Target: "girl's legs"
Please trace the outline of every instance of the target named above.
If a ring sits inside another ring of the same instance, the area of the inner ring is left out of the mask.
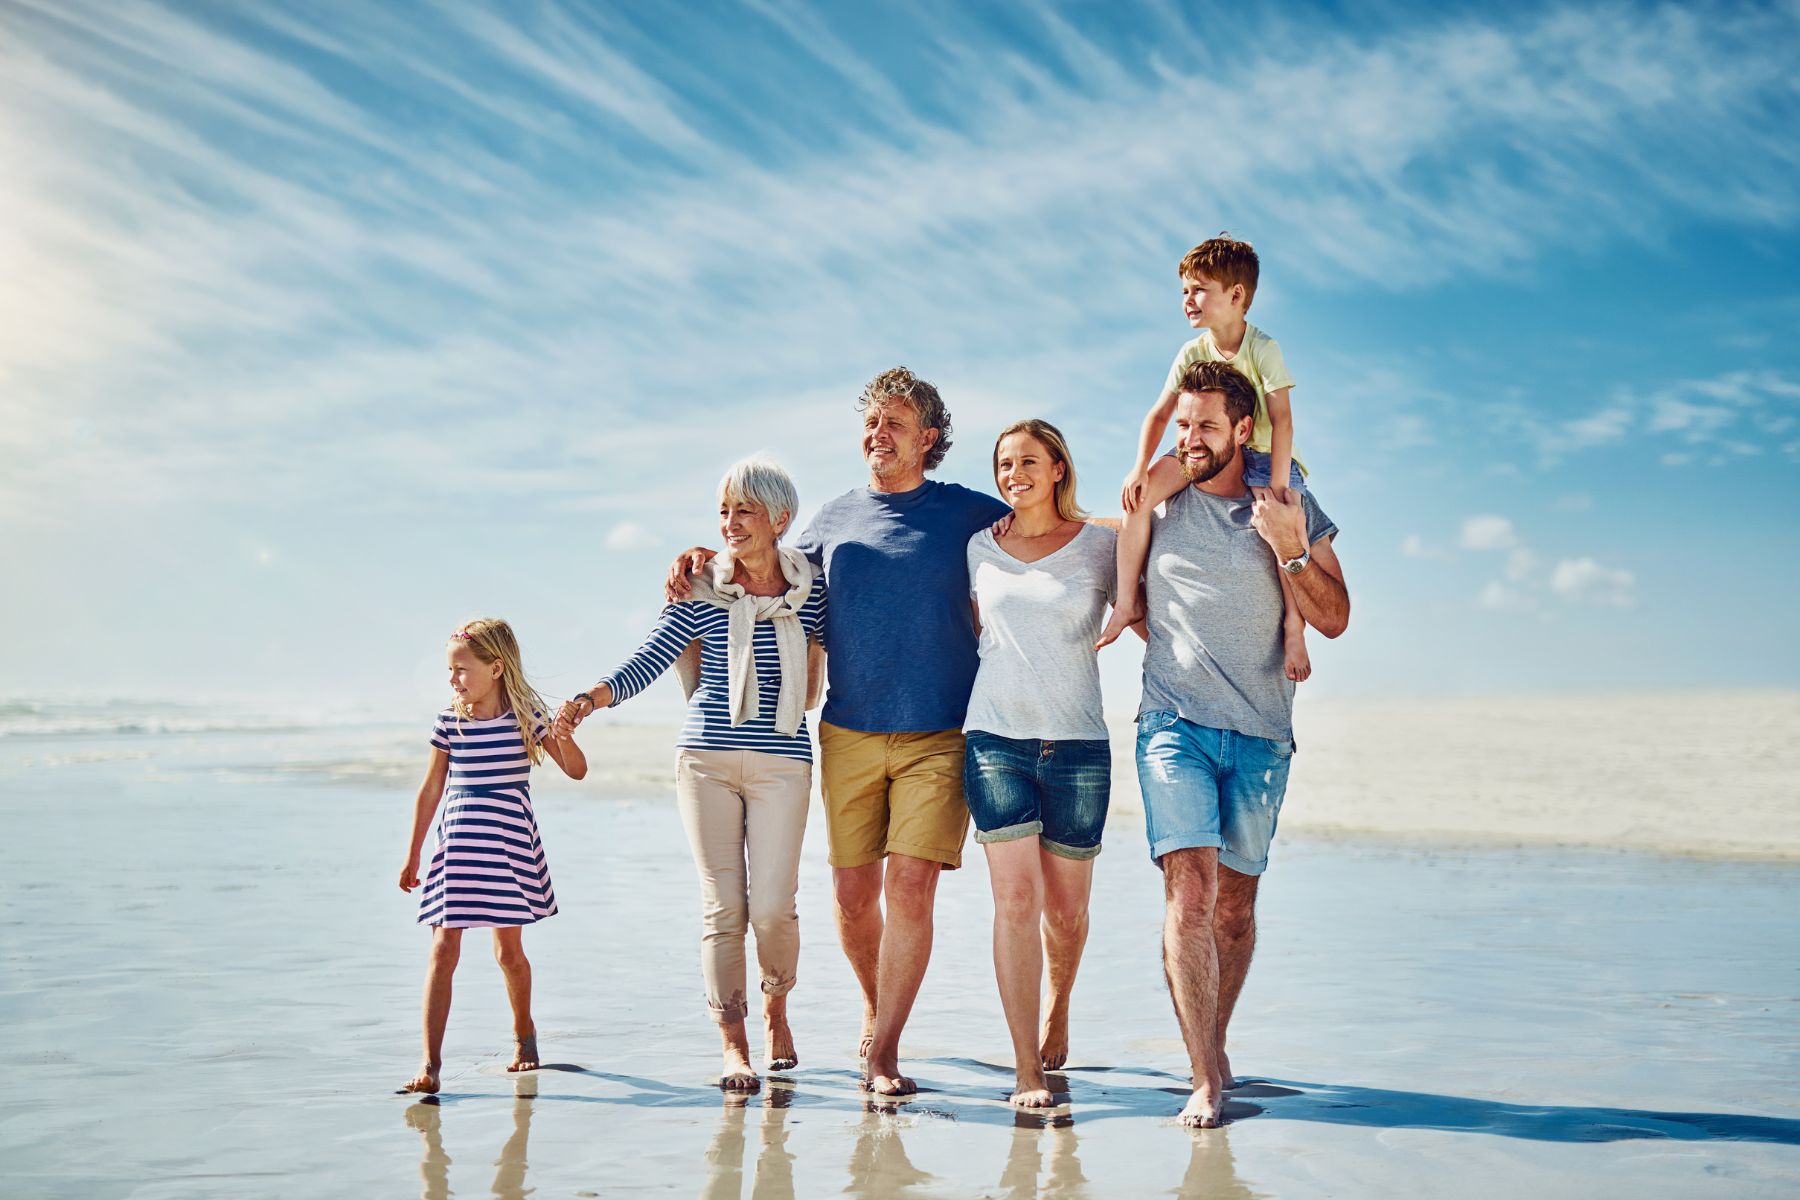
[[[776,1072],[798,1066],[798,1059],[787,1017],[787,996],[795,984],[800,944],[796,900],[801,852],[811,793],[811,764],[763,752],[746,756],[745,841],[749,922],[754,930],[764,1003],[766,1068]]]
[[[435,1093],[439,1090],[443,1043],[452,994],[452,980],[460,955],[463,929],[434,926],[423,997],[423,1061],[420,1072],[400,1090],[407,1092]]]
[[[750,1063],[745,1020],[748,1010],[745,992],[744,941],[748,920],[744,838],[745,807],[741,779],[745,751],[702,751],[682,749],[677,756],[677,801],[699,876],[703,915],[701,959],[708,1008],[721,1030],[723,1067],[719,1086],[731,1091],[755,1091],[761,1083]]]
[[[1039,989],[1041,984],[1043,959],[1039,927],[1046,892],[1038,836],[1030,835],[1005,841],[985,843],[995,907],[993,945],[995,968],[1004,1012],[1013,1044],[1017,1082],[1011,1101],[1023,1107],[1050,1107],[1055,1103],[1043,1074],[1038,1045]]]
[[[512,1072],[535,1070],[540,1064],[531,1009],[532,972],[522,946],[522,926],[498,927],[493,930],[494,953],[503,975],[513,1016],[515,1055],[507,1070]]]
[[[1044,890],[1043,936],[1049,981],[1049,1002],[1043,1025],[1039,1052],[1043,1068],[1056,1071],[1065,1065],[1068,1055],[1070,998],[1089,929],[1088,912],[1093,860],[1075,860],[1044,850],[1040,856]]]
[[[1291,581],[1286,572],[1278,571],[1284,606],[1283,617],[1284,673],[1292,682],[1303,682],[1309,678],[1311,671],[1310,657],[1305,642],[1305,622],[1298,609]]]

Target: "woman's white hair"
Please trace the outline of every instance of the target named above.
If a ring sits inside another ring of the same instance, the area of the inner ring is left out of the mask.
[[[770,458],[759,454],[741,460],[730,467],[719,483],[719,501],[725,504],[749,503],[763,507],[772,523],[787,522],[777,535],[777,542],[791,525],[798,508],[797,491],[788,473]]]

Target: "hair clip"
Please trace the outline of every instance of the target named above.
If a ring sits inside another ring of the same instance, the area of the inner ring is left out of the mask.
[[[471,639],[471,634],[464,630],[457,630],[451,636],[452,638],[467,641]]]

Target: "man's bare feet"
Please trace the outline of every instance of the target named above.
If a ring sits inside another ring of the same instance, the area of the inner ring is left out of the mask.
[[[1121,595],[1119,605],[1115,606],[1095,644],[1095,649],[1098,650],[1112,643],[1136,622],[1144,617],[1143,607],[1137,596],[1127,597]]]
[[[1055,1097],[1041,1071],[1023,1070],[1018,1073],[1016,1087],[1008,1101],[1016,1107],[1032,1109],[1054,1107],[1056,1103]]]
[[[1284,672],[1288,680],[1295,682],[1304,682],[1309,678],[1312,670],[1310,659],[1305,642],[1304,623],[1297,625],[1284,625]]]
[[[440,1089],[440,1080],[441,1064],[425,1062],[415,1076],[398,1090],[398,1094],[416,1093],[427,1094],[436,1094]]]
[[[784,1011],[765,1011],[765,1053],[766,1067],[770,1072],[791,1070],[799,1064],[792,1033]]]
[[[515,1053],[511,1062],[507,1068],[508,1072],[532,1071],[539,1068],[540,1059],[534,1031],[514,1037]]]
[[[1040,1044],[1039,1058],[1044,1070],[1059,1070],[1066,1064],[1068,1057],[1068,1014],[1053,1007],[1045,1017]]]
[[[1217,1128],[1222,1124],[1223,1095],[1216,1079],[1194,1089],[1178,1120],[1183,1126],[1197,1128]]]
[[[900,1096],[913,1094],[918,1090],[914,1081],[899,1072],[896,1055],[888,1054],[877,1058],[870,1056],[865,1076],[865,1083],[871,1093],[881,1096]]]

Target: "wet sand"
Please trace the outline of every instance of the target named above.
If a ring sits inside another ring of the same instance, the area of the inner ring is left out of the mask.
[[[870,1106],[855,1084],[855,986],[834,942],[821,824],[814,818],[803,868],[801,978],[792,1013],[802,1064],[741,1105],[713,1088],[717,1041],[699,1003],[697,894],[677,815],[660,780],[615,751],[615,777],[539,789],[540,816],[563,913],[528,933],[546,1070],[509,1078],[505,996],[478,934],[467,943],[437,1103],[390,1094],[417,1064],[416,1006],[426,939],[394,883],[412,782],[385,783],[391,736],[343,733],[0,741],[0,956],[0,1196],[19,1197],[470,1196],[1046,1196],[1591,1195],[1791,1195],[1800,1176],[1799,865],[1591,851],[1324,839],[1289,821],[1264,890],[1261,950],[1234,1027],[1233,1063],[1256,1083],[1233,1094],[1225,1129],[1190,1133],[1173,1123],[1186,1092],[1177,1032],[1157,964],[1161,887],[1134,816],[1122,804],[1097,865],[1093,931],[1076,996],[1067,1104],[1047,1118],[1017,1114],[1003,1102],[1012,1077],[988,954],[991,908],[978,852],[941,887],[937,952],[902,1050],[925,1092],[902,1105]],[[615,729],[589,743],[596,750],[648,740]]]

